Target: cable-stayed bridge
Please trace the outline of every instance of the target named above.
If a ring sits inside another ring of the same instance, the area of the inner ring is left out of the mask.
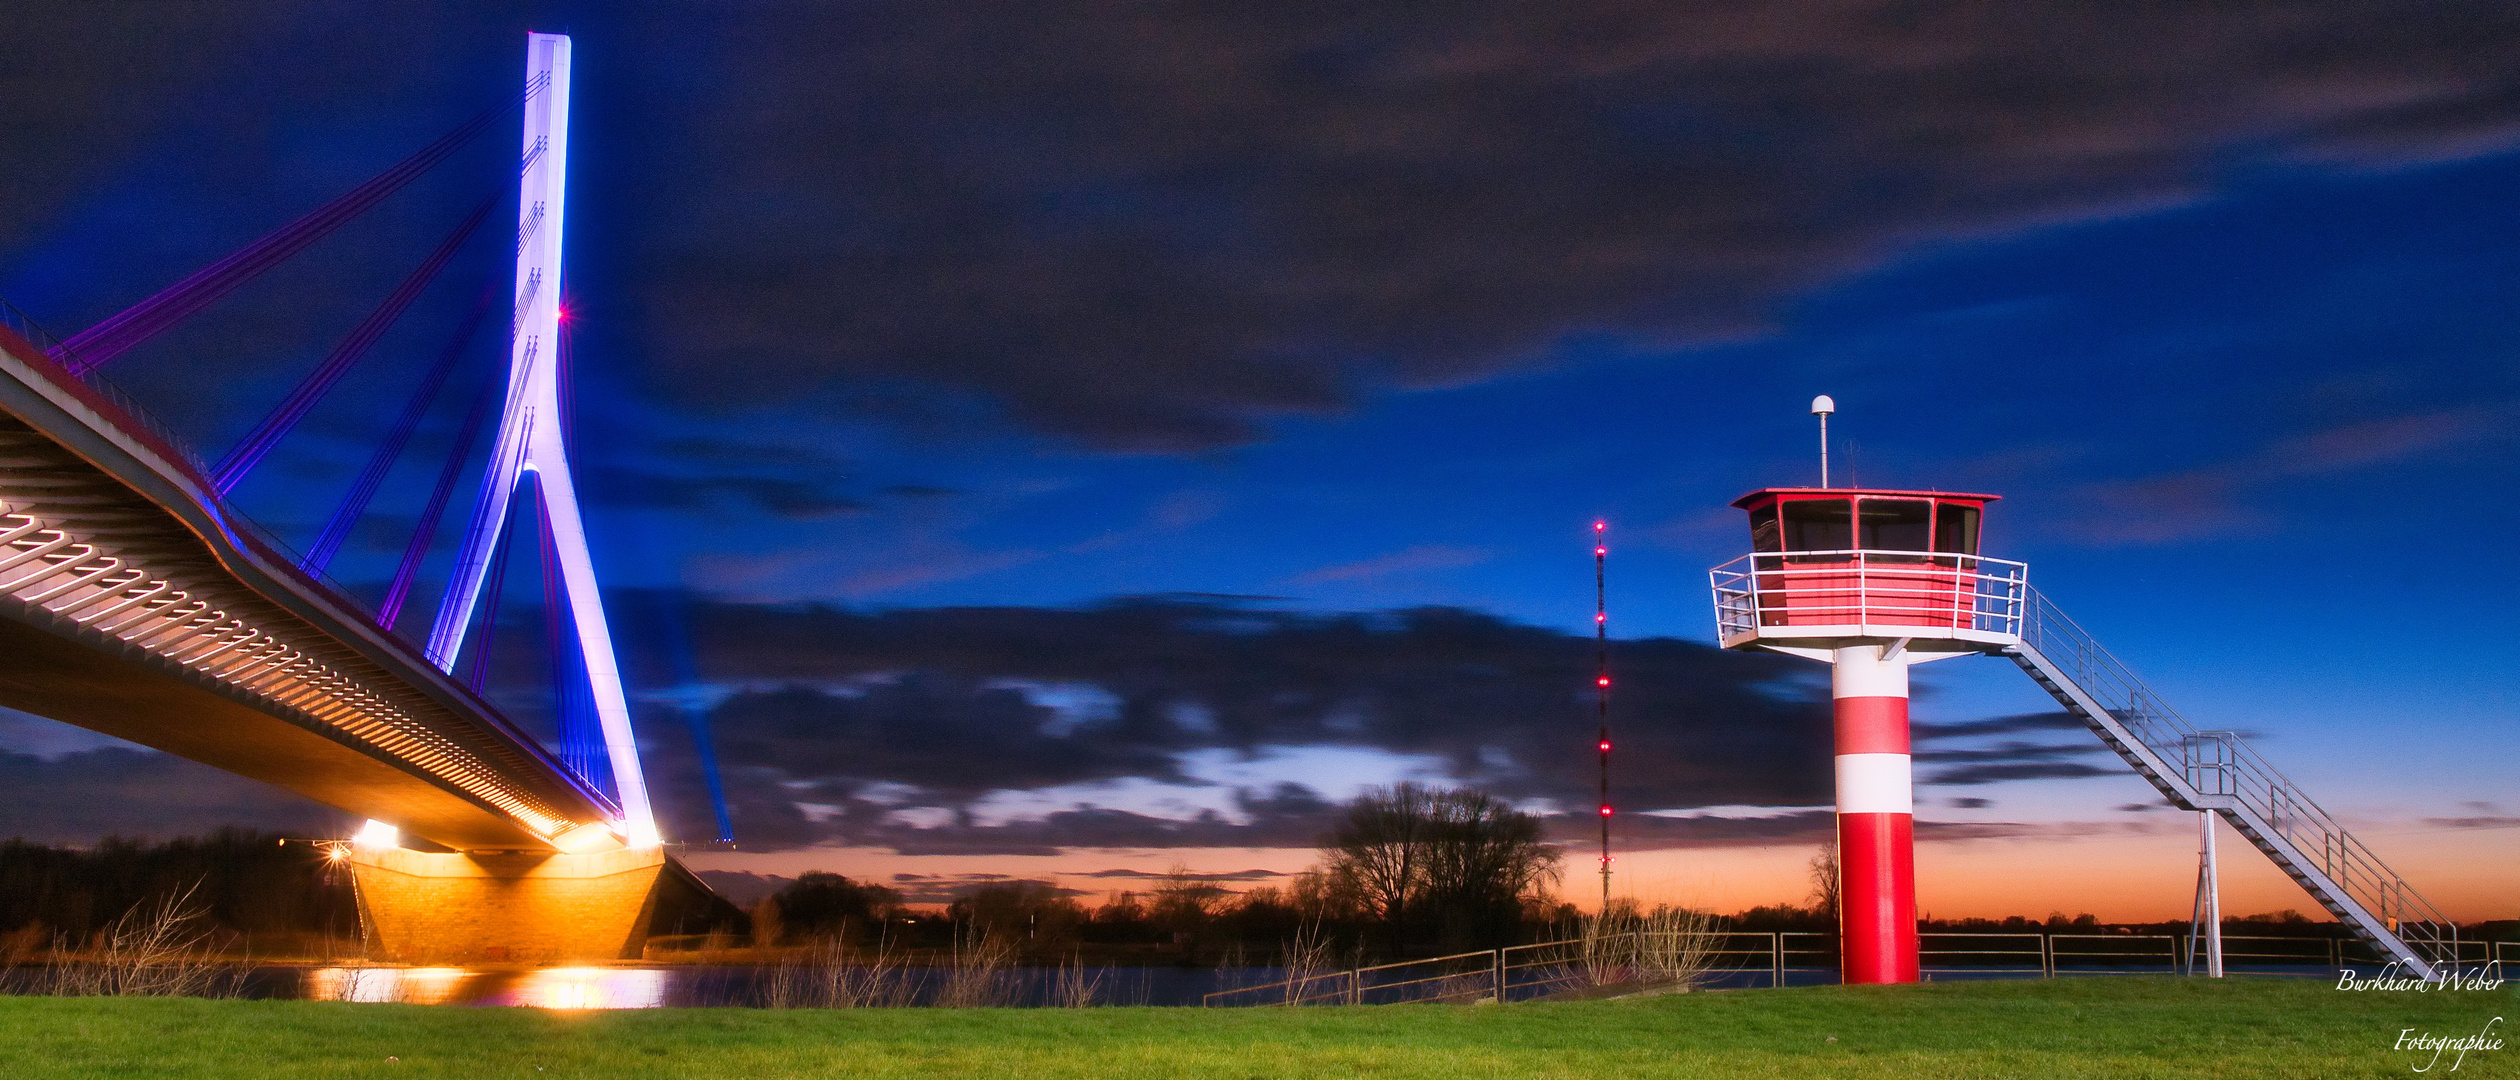
[[[355,854],[371,933],[391,952],[522,960],[617,955],[634,944],[665,883],[704,898],[707,893],[662,852],[569,467],[561,313],[570,44],[565,36],[530,34],[525,88],[368,182],[88,330],[59,340],[10,308],[0,335],[0,702],[272,783],[370,820]],[[383,600],[365,606],[323,576],[496,302],[487,295],[429,370],[308,552],[296,555],[236,509],[228,496],[461,253],[505,196],[485,200],[252,429],[216,461],[205,461],[105,379],[104,367],[341,227],[521,110],[513,312],[505,373],[478,392]],[[484,698],[483,680],[511,536],[531,529],[540,547],[561,718],[559,747],[546,747]],[[495,436],[461,547],[423,646],[396,633],[480,427],[495,416]]]

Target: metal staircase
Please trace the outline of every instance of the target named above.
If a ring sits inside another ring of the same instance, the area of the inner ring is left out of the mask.
[[[2417,978],[2431,979],[2436,964],[2456,964],[2458,927],[2232,731],[2200,731],[2164,703],[2127,668],[2043,596],[2023,584],[2026,597],[2016,644],[2001,650],[2178,807],[2217,812],[2338,919]]]

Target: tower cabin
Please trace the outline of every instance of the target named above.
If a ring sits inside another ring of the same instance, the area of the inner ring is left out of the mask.
[[[1801,640],[1868,638],[1973,641],[1982,625],[1986,576],[2013,577],[2008,563],[2002,571],[1978,557],[1984,511],[1996,495],[1931,491],[1782,487],[1753,491],[1731,504],[1748,512],[1752,543],[1747,588],[1722,628],[1727,648],[1757,643],[1773,647]]]

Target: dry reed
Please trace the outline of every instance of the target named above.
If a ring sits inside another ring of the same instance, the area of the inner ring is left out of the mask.
[[[56,937],[42,992],[62,996],[226,997],[238,992],[241,971],[220,957],[213,947],[215,934],[203,910],[194,902],[197,884],[134,907],[98,933],[89,951],[77,954],[67,939]]]
[[[909,970],[895,957],[888,946],[880,945],[871,956],[860,955],[843,940],[831,939],[816,942],[801,953],[789,953],[768,969],[757,993],[762,1006],[773,1009],[888,1007],[912,1005],[917,988]]]
[[[944,972],[943,980],[932,1002],[935,1006],[958,1008],[998,1007],[1014,1004],[1018,984],[1014,972],[1017,949],[1013,940],[984,930],[958,933]]]
[[[1702,913],[1665,907],[1641,916],[1629,908],[1585,919],[1577,963],[1583,983],[1596,987],[1632,985],[1642,988],[1693,989],[1704,984],[1712,971],[1716,952],[1715,935],[1709,917]]]

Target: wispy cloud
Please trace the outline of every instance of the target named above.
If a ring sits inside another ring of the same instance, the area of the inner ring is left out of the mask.
[[[2144,476],[2095,480],[2072,489],[2057,504],[2068,509],[2048,527],[2061,537],[2097,545],[2141,545],[2179,542],[2269,526],[2281,518],[2262,502],[2264,488],[2281,482],[2332,477],[2447,452],[2493,438],[2511,438],[2520,415],[2520,402],[2493,402],[2445,410],[2387,416],[2341,424],[2275,441],[2244,456],[2213,464]]]
[[[1377,580],[1397,576],[1473,566],[1489,561],[1493,556],[1487,549],[1444,545],[1416,545],[1400,551],[1369,559],[1319,568],[1287,578],[1287,584],[1298,587]]]

